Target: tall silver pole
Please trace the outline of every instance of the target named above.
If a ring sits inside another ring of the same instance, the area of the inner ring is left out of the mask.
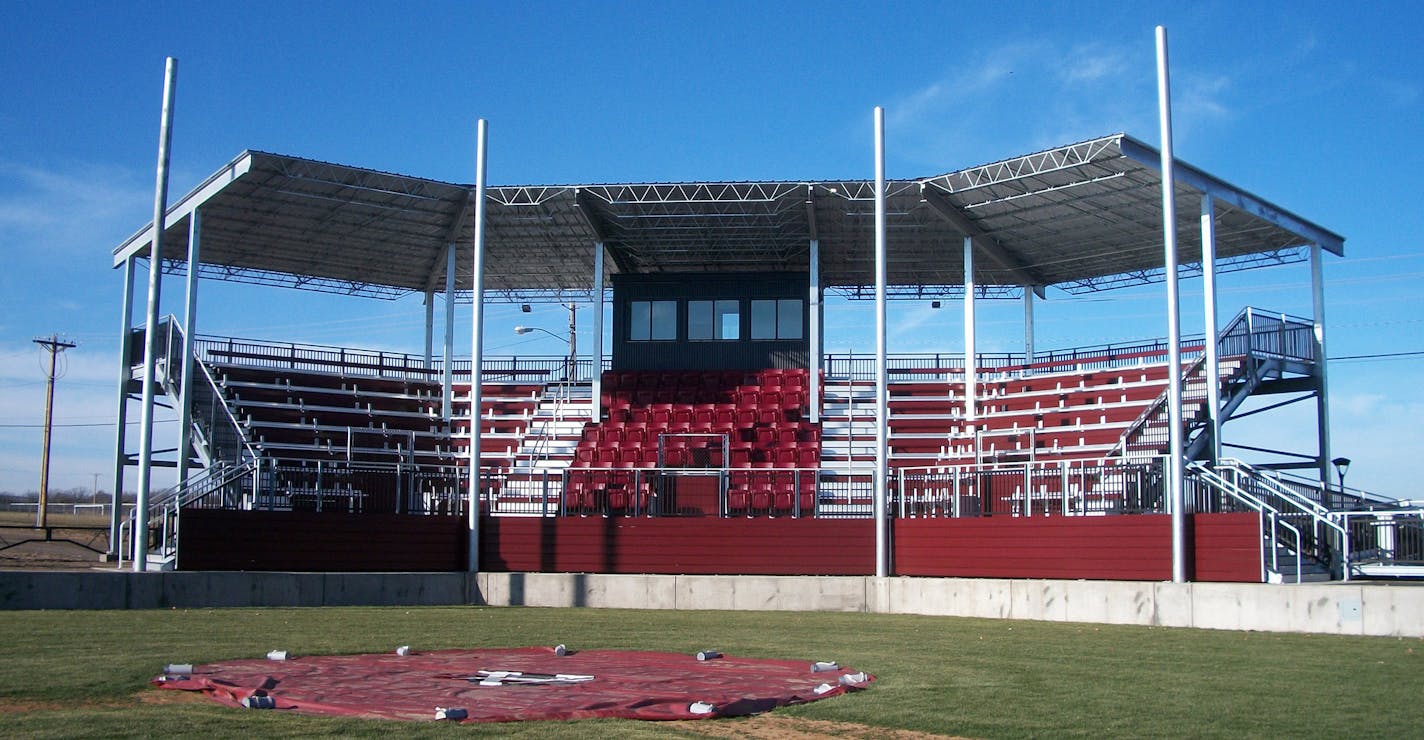
[[[130,338],[134,299],[134,286],[136,274],[135,259],[131,256],[124,260],[124,284],[122,296],[122,320],[120,337],[117,412],[115,436],[115,451],[111,503],[108,557],[118,561],[120,554],[120,527],[122,519],[122,503],[127,463],[126,432],[129,389],[132,378],[132,355]]]
[[[149,255],[149,274],[147,302],[140,431],[138,484],[132,558],[133,570],[141,573],[147,569],[148,534],[148,509],[151,481],[155,369],[158,349],[158,319],[161,284],[162,246],[166,217],[173,101],[176,86],[177,60],[169,56],[166,66],[162,115],[160,129],[152,239]]]
[[[1034,298],[1033,286],[1025,285],[1023,302],[1024,318],[1025,366],[1032,366],[1035,361],[1035,339]],[[1025,373],[1032,373],[1031,367],[1025,367]]]
[[[974,265],[972,237],[966,235],[963,239],[963,271],[964,293],[963,301],[964,323],[964,357],[965,409],[966,431],[974,436],[974,457],[976,465],[980,460],[980,443],[977,431],[977,362]]]
[[[194,209],[189,218],[187,268],[185,295],[183,357],[181,363],[181,390],[177,471],[177,479],[180,484],[186,484],[189,474],[192,427],[192,383],[198,291],[198,271],[200,262],[201,222],[201,209]],[[171,367],[173,361],[170,357],[168,361]]]
[[[1166,280],[1168,312],[1168,378],[1169,442],[1167,490],[1171,508],[1172,579],[1176,583],[1186,582],[1185,504],[1182,456],[1182,435],[1180,327],[1174,176],[1174,157],[1172,143],[1171,111],[1166,28],[1159,25],[1156,29],[1157,63],[1161,136],[1161,155],[1165,276]]]
[[[1310,262],[1313,310],[1313,331],[1316,348],[1316,370],[1318,374],[1317,407],[1319,465],[1320,481],[1328,485],[1332,457],[1328,395],[1328,366],[1326,350],[1325,307],[1323,272],[1323,251],[1317,242],[1311,245]]]
[[[594,246],[593,304],[592,327],[594,346],[591,356],[592,403],[590,413],[590,419],[596,422],[601,418],[601,391],[604,348],[604,246],[602,242],[596,242]]]
[[[1200,202],[1201,261],[1203,276],[1204,321],[1206,338],[1204,349],[1207,389],[1207,408],[1210,422],[1211,446],[1211,458],[1214,464],[1221,456],[1220,386],[1221,382],[1218,352],[1218,304],[1216,293],[1214,214],[1214,198],[1209,194],[1203,194]]]
[[[875,522],[876,576],[882,578],[889,574],[888,515],[887,499],[888,477],[888,376],[886,307],[887,268],[884,151],[884,114],[882,106],[874,107],[874,134],[875,184],[874,199],[876,382],[876,444],[873,505]]]
[[[819,267],[819,239],[811,239],[809,243],[809,282],[808,307],[809,331],[808,394],[809,421],[819,424],[821,408],[821,372],[823,360],[822,355],[822,319],[820,274]]]
[[[485,212],[487,121],[479,118],[477,127],[476,175],[474,221],[474,238],[472,262],[472,299],[473,305],[470,398],[470,472],[468,484],[467,518],[468,524],[468,572],[479,571],[480,477],[481,421],[482,389],[483,327]]]
[[[444,305],[444,337],[442,351],[442,420],[448,423],[452,417],[453,405],[453,363],[455,324],[455,301],[456,245],[452,243],[447,245]]]

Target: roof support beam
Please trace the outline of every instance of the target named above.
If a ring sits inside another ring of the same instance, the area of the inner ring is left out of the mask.
[[[1211,196],[1221,203],[1240,210],[1300,236],[1303,244],[1315,244],[1338,256],[1344,256],[1344,238],[1256,196],[1236,188],[1198,169],[1179,161],[1173,165],[1174,179]],[[1127,136],[1121,136],[1120,148],[1124,156],[1150,168],[1161,171],[1160,154],[1141,142]]]
[[[200,186],[167,212],[165,223],[174,225],[191,213],[206,201],[220,192],[230,184],[248,173],[251,168],[252,156],[251,152],[244,152],[237,159],[210,177]],[[130,257],[140,257],[146,254],[154,236],[151,222],[114,250],[113,268],[121,267]]]
[[[458,239],[464,223],[470,216],[474,205],[474,194],[470,193],[452,221],[447,227],[444,242],[448,248],[452,248]],[[425,290],[432,293],[437,287],[437,269],[444,261],[447,265],[447,269],[455,263],[448,259],[444,252],[437,251],[432,255],[425,272],[427,276]]]
[[[620,272],[627,273],[635,272],[632,266],[626,259],[626,255],[617,250],[607,249],[608,240],[611,230],[594,203],[582,189],[575,189],[574,193],[576,209],[595,237],[595,241],[613,260]]]
[[[1013,256],[1004,251],[1001,246],[990,238],[939,191],[925,184],[921,184],[921,202],[927,205],[933,212],[959,231],[967,239],[971,239],[982,254],[1003,269],[1011,273],[1027,289],[1031,290],[1041,298],[1045,297],[1045,290],[1043,286],[1048,281],[1034,274],[1029,267]]]

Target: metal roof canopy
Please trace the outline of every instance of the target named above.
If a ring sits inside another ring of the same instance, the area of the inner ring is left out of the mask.
[[[853,296],[868,295],[873,283],[873,180],[488,187],[486,192],[486,295],[513,300],[566,300],[592,291],[595,242],[605,244],[608,273],[795,271],[808,270],[809,240],[819,239],[821,282],[827,290]],[[1158,151],[1122,133],[933,177],[887,182],[889,280],[893,297],[954,296],[963,294],[963,236],[975,238],[975,292],[985,297],[1021,295],[1023,285],[1081,294],[1161,279],[1161,180]],[[473,236],[473,187],[247,150],[168,210],[162,257],[169,272],[186,270],[187,216],[202,210],[201,277],[384,298],[443,288],[447,244],[457,248],[457,289],[469,299]],[[1343,257],[1343,237],[1181,162],[1175,172],[1181,261],[1188,271],[1200,269],[1199,196],[1214,196],[1218,272],[1305,260],[1311,243]],[[115,267],[130,257],[147,257],[153,235],[151,223],[113,250]]]

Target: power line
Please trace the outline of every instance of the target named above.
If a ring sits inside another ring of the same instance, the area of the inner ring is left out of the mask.
[[[1383,353],[1330,357],[1328,361],[1339,361],[1356,360],[1375,359],[1398,358],[1424,355],[1424,351],[1412,351],[1408,352]]]
[[[83,423],[62,423],[48,425],[53,428],[74,428],[97,427],[114,427],[114,421],[107,422]],[[46,425],[40,424],[0,424],[0,429],[38,428],[42,428]],[[178,421],[177,419],[157,419],[152,423],[174,423]],[[138,425],[141,421],[127,421],[125,425],[130,426]]]

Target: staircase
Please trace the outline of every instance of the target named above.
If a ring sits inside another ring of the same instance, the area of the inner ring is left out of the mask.
[[[189,402],[192,424],[193,452],[205,468],[220,462],[240,465],[256,459],[256,454],[244,429],[234,416],[223,395],[222,389],[205,364],[195,356],[192,362],[193,379],[190,385],[191,398]],[[184,331],[173,316],[169,316],[159,323],[159,330],[164,338],[160,341],[157,369],[158,381],[166,394],[177,402],[182,396]],[[180,455],[191,454],[186,450],[179,450]]]
[[[1267,583],[1295,583],[1330,580],[1337,574],[1342,574],[1342,546],[1346,539],[1344,528],[1330,516],[1330,512],[1299,499],[1275,486],[1268,475],[1238,460],[1223,460],[1214,468],[1199,460],[1189,463],[1186,470],[1190,480],[1198,485],[1195,503],[1196,510],[1236,511],[1253,510],[1261,517],[1262,553],[1262,572]]]
[[[1218,417],[1222,423],[1229,419],[1247,398],[1276,383],[1291,382],[1290,390],[1307,390],[1299,381],[1285,381],[1288,375],[1311,379],[1317,374],[1313,323],[1308,320],[1246,307],[1217,335],[1221,406]],[[1189,461],[1207,458],[1211,447],[1211,417],[1208,406],[1206,362],[1204,354],[1183,371],[1181,387],[1185,457]],[[1161,455],[1169,445],[1169,390],[1165,390],[1122,434],[1109,456]]]

